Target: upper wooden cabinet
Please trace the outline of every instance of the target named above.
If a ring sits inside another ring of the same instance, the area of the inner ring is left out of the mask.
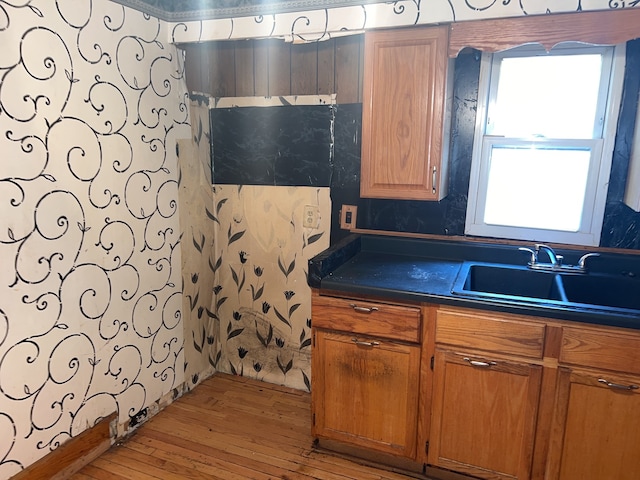
[[[362,152],[360,197],[426,200],[439,200],[446,196],[446,163],[443,159],[448,148],[447,107],[448,60],[447,56],[448,26],[375,31],[365,33],[365,60],[363,88]]]

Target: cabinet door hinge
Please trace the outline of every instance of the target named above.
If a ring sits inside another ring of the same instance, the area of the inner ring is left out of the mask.
[[[430,361],[430,368],[433,372],[434,368],[434,356],[431,356]]]
[[[314,412],[312,415],[312,423],[315,427],[316,421],[316,415]]]
[[[315,347],[316,341],[316,336],[315,332],[313,332],[312,337],[312,347]]]
[[[425,454],[428,454],[429,450],[429,441],[426,441],[425,444]]]

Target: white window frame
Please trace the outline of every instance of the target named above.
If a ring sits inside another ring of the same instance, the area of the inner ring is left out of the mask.
[[[611,58],[611,75],[606,74],[609,80],[604,109],[597,114],[603,116],[602,121],[594,127],[594,138],[581,141],[580,146],[588,146],[592,152],[587,182],[587,190],[580,227],[576,232],[493,225],[484,223],[484,213],[489,172],[490,151],[493,146],[561,146],[577,145],[576,141],[569,142],[559,139],[530,138],[520,139],[487,135],[487,117],[490,104],[495,101],[498,65],[501,58],[534,51],[530,46],[494,54],[483,52],[481,61],[477,112],[465,227],[465,235],[593,246],[599,245],[603,221],[623,83],[625,62],[625,44],[614,46]],[[532,181],[539,182],[542,192],[546,182],[562,182],[568,179],[553,178],[553,171],[534,178],[532,173]],[[578,46],[574,44],[554,48],[551,53],[566,53],[572,50],[589,48],[602,51],[602,47]]]

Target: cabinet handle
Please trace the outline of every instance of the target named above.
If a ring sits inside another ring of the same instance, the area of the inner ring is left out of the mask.
[[[616,389],[629,391],[638,389],[640,387],[637,385],[632,384],[628,385],[621,384],[610,382],[605,379],[599,377],[598,382],[602,383],[611,388]]]
[[[467,357],[465,357],[462,359],[470,364],[470,365],[478,367],[482,367],[486,368],[497,365],[497,363],[493,361],[488,362],[473,360]]]
[[[352,307],[354,311],[361,313],[365,313],[369,314],[373,312],[378,311],[378,307],[362,307],[355,304],[350,304],[350,307]]]
[[[370,342],[365,341],[361,341],[356,338],[351,338],[352,342],[356,345],[360,346],[373,347],[378,346],[381,344],[379,342],[375,341],[368,341]]]
[[[436,187],[437,171],[437,167],[435,166],[433,166],[432,175],[432,193],[435,194],[436,192]]]

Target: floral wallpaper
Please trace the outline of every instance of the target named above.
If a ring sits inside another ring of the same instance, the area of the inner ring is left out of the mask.
[[[310,362],[311,292],[306,280],[308,260],[328,247],[331,205],[328,187],[297,187],[250,185],[215,185],[215,205],[210,214],[215,220],[216,236],[215,259],[212,267],[216,273],[211,314],[219,324],[220,350],[214,355],[218,371],[245,376],[304,390],[310,389]],[[304,208],[307,204],[319,208],[318,229],[303,226]]]
[[[210,310],[213,296],[214,274],[213,266],[215,231],[215,223],[210,214],[214,200],[211,175],[209,112],[208,100],[205,96],[190,102],[190,113],[192,125],[191,138],[178,140],[178,200],[181,237],[182,269],[182,317],[184,322],[185,374],[186,388],[191,388],[215,372],[214,354],[219,350],[219,326]]]
[[[176,156],[176,141],[192,137],[182,54],[168,42],[162,21],[106,0],[0,0],[0,273],[0,479],[4,480],[111,413],[117,411],[120,430],[141,410],[179,393],[186,374],[182,306],[181,244],[195,238],[204,249],[200,230],[180,231],[178,196],[180,180]]]

